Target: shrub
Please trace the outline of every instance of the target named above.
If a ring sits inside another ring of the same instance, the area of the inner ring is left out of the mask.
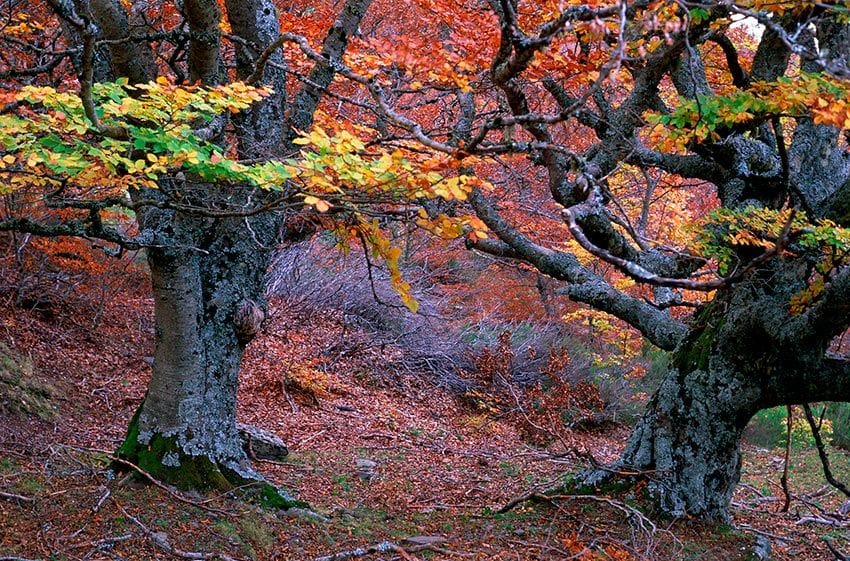
[[[831,442],[833,446],[847,450],[850,450],[850,403],[837,402],[828,404],[827,412],[827,416],[832,422],[833,429]]]

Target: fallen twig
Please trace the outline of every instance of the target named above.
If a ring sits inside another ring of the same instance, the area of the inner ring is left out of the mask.
[[[152,475],[135,464],[119,457],[110,455],[111,460],[131,468],[153,484],[179,501],[202,509],[209,512],[224,515],[230,515],[234,513],[221,509],[208,506],[202,501],[194,501],[171,489]]]
[[[226,554],[222,553],[209,553],[186,551],[180,549],[170,544],[168,536],[165,532],[155,532],[151,530],[146,526],[137,518],[133,516],[116,501],[114,497],[110,497],[115,506],[121,511],[124,516],[138,526],[157,548],[169,554],[182,559],[203,561],[208,560],[233,561],[237,561],[237,559]]]
[[[533,492],[517,497],[511,500],[499,509],[496,513],[503,514],[512,510],[517,506],[526,502],[538,503],[545,502],[551,502],[552,498],[549,496],[539,492]]]
[[[627,517],[636,519],[638,527],[648,535],[654,534],[657,530],[656,525],[638,510],[624,503],[605,497],[588,494],[571,494],[549,495],[537,492],[535,492],[512,500],[497,512],[502,513],[507,512],[523,502],[543,502],[554,503],[559,500],[585,500],[604,503],[624,513]]]
[[[343,561],[347,560],[379,553],[384,553],[393,552],[397,554],[407,561],[414,561],[417,559],[411,554],[423,551],[430,551],[446,555],[465,557],[477,557],[474,554],[458,552],[443,548],[434,543],[417,543],[414,545],[404,547],[392,542],[386,541],[364,547],[361,547],[336,553],[334,554],[315,558],[311,561]]]
[[[209,501],[195,501],[186,497],[180,493],[174,490],[134,463],[114,455],[106,450],[94,448],[72,446],[68,445],[63,445],[64,447],[86,452],[94,452],[102,454],[111,461],[125,466],[130,468],[141,475],[148,481],[174,498],[179,501],[212,513],[223,515],[231,515],[234,513],[221,509],[208,506],[204,503]]]
[[[850,527],[850,521],[844,521],[831,519],[815,516],[805,516],[807,517],[802,517],[794,523],[798,525],[802,525],[811,523],[843,528]]]
[[[70,549],[78,549],[88,547],[93,547],[97,550],[106,546],[110,546],[116,543],[126,541],[138,537],[136,534],[129,533],[119,536],[103,538],[89,542],[69,546]]]
[[[0,499],[4,499],[6,500],[24,502],[30,503],[34,503],[36,499],[12,493],[0,492]]]
[[[96,513],[101,508],[103,504],[111,494],[111,490],[107,487],[103,486],[105,487],[105,492],[99,499],[95,505],[91,510]]]
[[[758,529],[748,524],[738,524],[737,527],[742,530],[766,537],[774,539],[779,542],[788,543],[792,540],[786,536],[781,535],[772,533]]]

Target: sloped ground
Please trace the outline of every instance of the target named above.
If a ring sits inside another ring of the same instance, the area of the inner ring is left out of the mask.
[[[749,560],[756,534],[731,528],[707,528],[681,522],[649,521],[632,495],[565,499],[554,505],[522,505],[503,515],[494,512],[514,497],[551,485],[565,472],[582,465],[571,451],[589,451],[600,461],[612,459],[629,431],[622,427],[600,433],[569,433],[549,451],[529,446],[506,418],[496,418],[468,406],[422,379],[384,372],[395,349],[370,345],[368,336],[345,327],[336,317],[278,318],[250,348],[240,390],[240,419],[284,436],[292,451],[285,462],[258,464],[265,475],[313,505],[327,520],[281,516],[228,497],[193,497],[153,485],[144,487],[108,479],[108,455],[122,439],[124,426],[142,399],[149,368],[144,358],[152,354],[152,304],[146,297],[130,294],[106,308],[99,329],[91,329],[91,319],[69,310],[48,320],[36,313],[6,307],[0,311],[0,340],[21,354],[31,355],[40,384],[50,384],[58,415],[52,420],[0,412],[0,559],[314,559],[388,541],[387,552],[366,553],[365,559],[482,559],[495,560],[574,559],[668,559]],[[844,501],[834,492],[794,501],[790,514],[776,514],[780,469],[773,459],[782,452],[747,451],[745,486],[737,499],[736,524],[772,536],[775,560],[832,559],[820,537],[829,533],[838,548],[847,547],[843,519],[828,516]],[[798,456],[804,464],[792,471],[792,489],[801,496],[822,486],[810,453]],[[837,474],[850,473],[846,457],[834,458]],[[801,526],[797,522],[812,510],[822,520]]]

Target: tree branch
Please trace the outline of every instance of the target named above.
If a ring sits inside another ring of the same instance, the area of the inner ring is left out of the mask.
[[[635,327],[654,344],[665,350],[672,350],[684,336],[687,331],[686,326],[644,301],[627,295],[615,289],[602,278],[585,268],[574,255],[540,246],[516,229],[503,219],[483,194],[476,190],[470,195],[470,201],[478,216],[501,241],[469,241],[471,247],[483,251],[494,250],[496,255],[520,259],[531,264],[545,275],[570,283],[563,291],[574,300],[588,304],[623,320]]]
[[[850,498],[850,489],[841,482],[836,479],[831,471],[830,464],[820,432],[820,424],[816,422],[813,415],[809,404],[804,402],[803,407],[805,415],[815,441],[818,453],[822,466],[825,477],[830,484],[846,496]]]
[[[373,0],[346,0],[340,13],[324,39],[320,60],[316,62],[308,78],[310,82],[321,88],[317,91],[313,88],[305,84],[296,94],[293,102],[290,119],[293,138],[297,131],[307,131],[311,128],[316,108],[320,100],[321,90],[328,87],[336,74],[343,55],[352,36],[356,34],[361,21]]]

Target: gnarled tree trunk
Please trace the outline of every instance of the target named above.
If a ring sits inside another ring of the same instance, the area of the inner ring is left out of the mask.
[[[715,299],[696,315],[690,331],[673,353],[671,367],[635,429],[616,467],[639,472],[649,480],[649,488],[666,513],[725,522],[730,518],[729,504],[740,476],[741,462],[740,442],[743,430],[754,414],[764,408],[826,400],[850,400],[850,386],[845,362],[823,358],[829,343],[842,329],[840,322],[814,321],[791,312],[790,297],[806,285],[805,266],[793,259],[778,259],[743,283],[719,292]],[[601,473],[588,474],[587,483],[592,483]],[[842,306],[835,306],[836,318],[845,313]],[[838,290],[842,280],[837,278],[833,289]]]
[[[268,216],[250,219],[255,237],[245,235],[245,223],[236,219],[210,221],[187,219],[183,221],[199,245],[192,249],[154,248],[149,253],[155,304],[156,342],[153,372],[145,400],[133,420],[119,454],[154,475],[186,488],[227,487],[230,483],[256,477],[248,464],[236,425],[236,389],[243,350],[257,332],[264,317],[263,278],[279,226],[279,218]]]
[[[196,178],[164,179],[160,189],[131,193],[138,200],[155,200],[158,204],[138,210],[139,237],[151,243],[148,252],[155,304],[156,345],[152,376],[145,400],[134,416],[118,455],[159,478],[186,488],[226,488],[261,478],[250,468],[236,424],[236,395],[243,351],[259,329],[265,315],[264,276],[285,220],[282,208],[298,200],[284,185],[272,193],[249,187],[205,184]],[[372,0],[347,0],[329,31],[322,52],[327,60],[315,65],[307,84],[287,103],[285,60],[278,50],[270,55],[258,82],[272,86],[274,92],[232,120],[232,135],[236,138],[239,157],[252,160],[287,157],[297,152],[293,122],[302,130],[309,130],[318,103],[337,72],[332,63],[340,59]],[[236,42],[235,72],[241,79],[254,75],[258,56],[281,35],[274,0],[225,0],[226,15]],[[216,86],[229,75],[219,52],[221,12],[216,0],[186,0],[181,8],[190,29],[186,73],[190,81]],[[109,39],[112,77],[129,77],[131,84],[153,80],[156,66],[149,45],[129,39],[132,25],[123,6],[116,0],[91,1],[92,15]],[[208,140],[224,143],[228,116],[220,116],[198,133]],[[295,503],[265,484],[261,497],[275,506],[290,506]],[[69,14],[63,3],[55,3],[58,14]]]

